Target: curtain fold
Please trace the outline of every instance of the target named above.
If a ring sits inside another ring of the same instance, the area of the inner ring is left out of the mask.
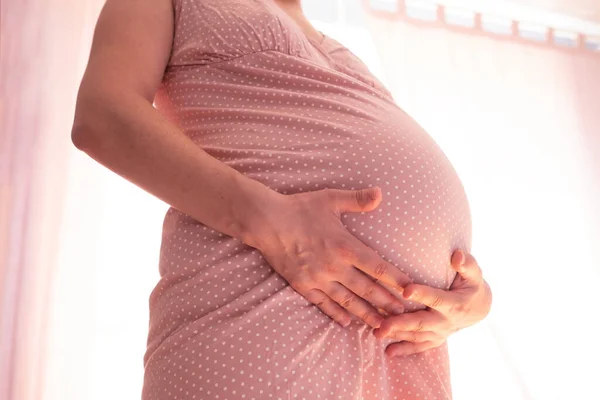
[[[61,231],[65,208],[67,177],[71,148],[70,133],[78,85],[85,65],[94,24],[93,18],[103,3],[99,0],[3,0],[1,32],[2,64],[0,71],[0,285],[0,399],[39,400],[42,396],[46,367],[51,292],[61,249]]]
[[[19,336],[22,332],[20,311],[27,306],[24,281],[27,271],[28,256],[27,247],[31,239],[31,196],[35,189],[33,184],[35,155],[40,138],[41,116],[44,102],[38,96],[41,83],[41,65],[31,62],[31,57],[39,56],[44,53],[42,40],[43,30],[41,25],[31,26],[19,22],[40,11],[41,6],[33,1],[2,3],[2,23],[1,34],[2,62],[0,70],[1,109],[0,168],[1,196],[0,243],[0,270],[2,287],[0,305],[0,397],[13,398],[15,384],[20,378],[18,369],[23,359],[23,353],[28,349],[19,347]],[[30,344],[35,348],[40,342]],[[13,39],[19,37],[19,42]]]

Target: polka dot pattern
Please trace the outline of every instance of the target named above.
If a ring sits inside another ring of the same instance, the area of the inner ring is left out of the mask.
[[[171,58],[154,105],[177,124],[196,143],[214,157],[284,195],[327,188],[356,189],[379,185],[383,192],[383,202],[373,212],[341,214],[345,228],[419,283],[447,289],[455,277],[448,260],[456,247],[471,251],[471,219],[466,195],[454,168],[432,138],[395,104],[389,92],[349,50],[329,36],[318,42],[308,38],[272,0],[174,0],[175,36]],[[383,352],[392,339],[376,340],[371,328],[357,319],[347,328],[342,328],[288,285],[264,260],[260,252],[171,208],[165,216],[159,270],[161,279],[150,295],[150,321],[142,400],[175,399],[346,399],[364,400],[451,399],[447,345],[417,355],[389,359]],[[405,301],[408,311],[418,310],[423,306]]]

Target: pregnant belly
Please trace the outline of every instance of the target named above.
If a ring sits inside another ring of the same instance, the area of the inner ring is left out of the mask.
[[[378,186],[382,189],[383,199],[378,208],[370,212],[342,214],[342,222],[351,233],[419,283],[446,289],[450,286],[455,275],[450,265],[451,252],[458,247],[470,251],[471,241],[471,221],[467,199],[462,185],[453,167],[438,146],[413,120],[397,109],[390,109],[369,120],[350,115],[326,115],[322,118],[299,119],[294,125],[279,123],[269,129],[259,122],[246,121],[221,133],[196,136],[205,151],[248,176],[284,194],[313,191],[326,188],[355,189]],[[167,337],[174,337],[189,325],[210,327],[218,321],[240,315],[257,315],[253,325],[262,326],[262,309],[286,315],[293,310],[304,318],[314,320],[324,332],[331,321],[322,314],[312,314],[313,307],[294,292],[267,264],[258,251],[212,229],[171,208],[165,217],[160,263],[161,280],[150,297],[151,323],[146,361]],[[424,306],[405,302],[408,310],[416,310]],[[344,120],[344,125],[334,122]]]
[[[228,130],[213,129],[208,125],[205,133],[196,137],[205,151],[250,177],[281,193],[288,194],[318,190],[323,188],[356,189],[378,186],[382,189],[383,199],[378,208],[370,212],[342,214],[342,221],[350,232],[385,258],[407,273],[417,282],[440,288],[449,288],[455,274],[450,266],[450,257],[453,249],[460,248],[470,251],[471,241],[471,222],[468,202],[461,182],[450,162],[436,143],[415,121],[392,103],[380,101],[372,107],[350,106],[345,111],[332,107],[327,111],[297,110],[293,117],[280,117],[291,113],[285,110],[275,110],[273,118],[247,115],[243,122],[228,125]]]
[[[371,87],[329,69],[320,69],[304,63],[295,75],[287,66],[302,62],[296,57],[270,62],[266,70],[255,56],[239,64],[220,64],[222,69],[192,68],[173,73],[157,97],[157,103],[164,112],[177,122],[186,134],[208,153],[246,175],[281,193],[288,194],[331,188],[352,190],[378,186],[382,189],[383,199],[379,207],[370,212],[342,214],[342,221],[349,231],[387,260],[411,276],[416,282],[448,289],[455,275],[450,266],[451,252],[458,247],[470,252],[471,240],[471,223],[469,207],[462,183],[448,159],[432,138],[390,99]],[[185,223],[173,213],[166,218],[173,227]],[[196,96],[186,95],[182,88],[207,94]],[[264,74],[274,74],[273,79],[263,84]],[[257,64],[249,71],[248,66],[252,59]]]

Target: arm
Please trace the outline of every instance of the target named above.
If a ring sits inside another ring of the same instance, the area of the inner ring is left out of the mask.
[[[161,81],[171,52],[174,24],[171,0],[107,0],[97,24],[88,65],[79,90],[72,134],[73,144],[106,167],[186,214],[221,233],[237,238],[260,251],[273,269],[303,296],[341,324],[348,323],[352,313],[373,326],[379,326],[380,316],[370,302],[390,312],[403,307],[402,302],[385,288],[364,275],[361,271],[400,291],[410,281],[408,277],[347,231],[340,220],[340,212],[364,212],[381,202],[381,191],[373,189],[347,191],[334,189],[291,195],[283,195],[244,175],[206,153],[152,107],[154,95]]]
[[[247,234],[253,222],[248,219],[261,219],[261,205],[278,193],[251,179],[212,157],[196,145],[152,106],[154,95],[160,83],[171,52],[174,25],[171,0],[107,0],[96,25],[89,62],[80,86],[71,136],[75,146],[111,170],[186,214],[214,229],[236,238],[252,241]]]

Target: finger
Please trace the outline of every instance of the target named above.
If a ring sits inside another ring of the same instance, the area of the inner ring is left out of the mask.
[[[352,267],[348,270],[348,274],[342,277],[340,283],[371,304],[384,310],[388,313],[394,315],[403,313],[405,309],[404,305],[399,299],[378,283],[373,280],[356,268]]]
[[[430,341],[441,340],[440,336],[434,332],[430,331],[399,331],[390,333],[391,334],[385,337],[400,341],[407,341],[415,343]]]
[[[338,247],[338,251],[343,261],[351,264],[373,278],[387,284],[394,290],[401,294],[408,284],[412,283],[412,279],[402,272],[399,268],[380,257],[374,250],[367,246],[351,234],[348,242]]]
[[[449,313],[452,308],[458,303],[462,302],[460,295],[451,291],[447,291],[440,289],[430,287],[425,285],[411,284],[406,287],[403,293],[403,297],[408,300],[417,302],[445,314]]]
[[[319,289],[312,289],[301,294],[309,301],[314,304],[326,314],[333,319],[339,324],[344,327],[348,326],[352,321],[352,319],[348,312],[334,301],[327,295]]]
[[[440,326],[446,322],[444,318],[437,312],[430,310],[420,310],[418,311],[385,318],[380,327],[372,332],[379,339],[389,336],[395,332],[408,331],[414,331],[418,332],[425,331],[437,331]]]
[[[332,281],[328,283],[324,290],[326,294],[343,308],[352,314],[357,316],[367,324],[375,328],[379,327],[383,321],[383,317],[378,313],[376,309],[369,304],[339,282]]]
[[[420,353],[433,348],[440,346],[443,342],[431,341],[419,342],[417,343],[405,341],[398,343],[393,343],[388,346],[385,351],[386,355],[390,357],[398,357],[411,355]]]
[[[382,199],[382,193],[380,187],[374,187],[356,190],[330,189],[325,189],[329,197],[333,209],[337,216],[345,212],[364,212],[373,210],[379,205]]]
[[[461,250],[458,250],[453,253],[451,260],[451,263],[453,267],[463,278],[471,283],[478,284],[483,280],[482,272],[476,260],[472,255]]]

